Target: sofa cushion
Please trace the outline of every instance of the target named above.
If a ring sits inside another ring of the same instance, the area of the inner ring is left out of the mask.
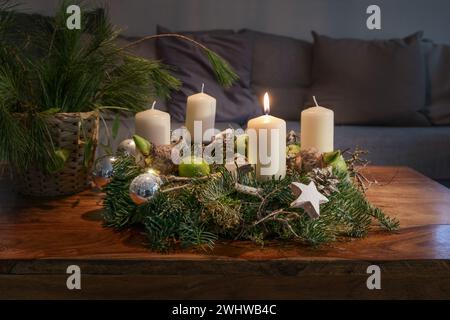
[[[428,116],[432,124],[437,125],[450,125],[450,46],[437,44],[429,41],[423,43],[427,64],[428,98],[426,110]]]
[[[307,90],[311,84],[311,72],[312,44],[308,42],[292,38],[243,29],[239,32],[248,37],[253,46],[252,87],[258,98],[262,98],[263,92],[269,91],[271,98],[271,114],[287,120],[294,120],[298,119],[308,91]]]
[[[252,58],[252,47],[245,37],[231,31],[222,30],[218,31],[190,32],[181,32],[208,47],[229,62],[239,76],[239,80],[230,88],[224,89],[218,84],[214,73],[204,53],[201,49],[186,41],[169,38],[157,39],[157,54],[163,62],[176,68],[172,73],[184,83],[181,90],[173,93],[171,98],[168,102],[168,108],[174,121],[184,122],[186,101],[188,96],[199,92],[202,84],[205,83],[205,93],[217,98],[216,117],[216,122],[230,122],[245,123],[249,118],[262,114],[262,108],[253,94],[250,87]],[[172,33],[168,29],[158,26],[158,33]]]
[[[299,121],[301,112],[303,106],[309,91],[309,88],[295,87],[274,87],[254,84],[252,86],[254,94],[260,99],[261,103],[265,92],[270,93],[270,114],[277,117],[287,120],[295,121],[295,120]]]
[[[311,64],[312,44],[305,41],[287,37],[255,31],[247,29],[242,29],[240,33],[249,37],[253,44],[253,64],[252,83],[262,85],[266,85],[270,84],[275,87],[298,86],[308,87],[311,83]]]
[[[335,112],[336,124],[421,126],[430,124],[422,112],[425,107],[426,86],[425,81],[425,63],[420,46],[421,32],[403,39],[366,41],[354,39],[335,39],[319,35],[313,31],[314,42],[313,49],[313,67],[312,71],[313,83],[311,93],[317,96],[320,104],[332,108]]]

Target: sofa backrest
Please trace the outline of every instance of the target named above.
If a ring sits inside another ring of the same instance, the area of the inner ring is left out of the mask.
[[[310,88],[312,84],[312,74],[311,70],[313,55],[313,44],[302,40],[245,29],[239,32],[245,34],[253,44],[253,51],[252,78],[251,84],[254,94],[261,100],[264,92],[269,91],[271,98],[271,114],[292,121],[299,121],[300,113],[310,99]],[[427,70],[427,98],[425,112],[432,125],[450,125],[450,45],[435,44],[431,41],[426,40],[422,43]],[[154,41],[146,41],[131,49],[137,55],[150,59],[157,58]],[[125,45],[139,38],[120,37],[120,44]],[[161,103],[162,108],[165,103]]]
[[[428,40],[423,42],[423,47],[427,64],[427,100],[426,113],[432,124],[437,125],[450,125],[450,46],[448,45],[436,44]]]
[[[310,99],[310,88],[312,84],[312,43],[302,40],[245,29],[238,32],[248,36],[249,41],[253,42],[252,80],[251,85],[256,98],[261,99],[265,91],[271,92],[271,114],[292,121],[298,121],[301,111]],[[427,69],[427,98],[425,112],[432,125],[450,125],[450,45],[436,44],[426,39],[423,43]],[[155,41],[150,40],[141,43],[129,49],[136,54],[149,59],[157,59]],[[28,32],[34,19],[47,19],[39,15],[17,14],[23,32]],[[120,45],[126,45],[140,38],[120,36],[118,40]],[[162,100],[157,106],[165,110],[165,104]]]
[[[249,40],[253,42],[252,88],[256,96],[261,99],[266,91],[270,93],[271,103],[271,114],[286,120],[299,121],[300,113],[304,105],[308,94],[308,89],[311,84],[312,44],[302,40],[244,29],[239,32],[248,36]]]

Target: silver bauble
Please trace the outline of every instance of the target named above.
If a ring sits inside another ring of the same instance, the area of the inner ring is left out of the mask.
[[[99,158],[95,161],[93,175],[93,180],[95,184],[98,188],[102,188],[106,186],[111,181],[113,174],[113,164],[117,159],[113,156],[106,155]]]
[[[118,154],[123,154],[133,156],[137,155],[136,154],[136,147],[135,143],[133,139],[125,139],[127,140],[123,140],[118,146],[117,151]]]
[[[141,174],[132,180],[129,190],[131,200],[137,205],[141,205],[151,200],[158,192],[162,184],[162,180],[154,171],[150,170],[148,172]]]

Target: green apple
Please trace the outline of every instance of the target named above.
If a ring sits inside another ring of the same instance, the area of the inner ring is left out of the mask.
[[[342,155],[340,150],[335,151],[326,153],[323,154],[323,160],[325,165],[327,166],[331,166],[336,170],[342,172],[347,172],[348,169],[344,158]]]
[[[208,175],[210,172],[210,167],[208,163],[202,158],[194,156],[190,156],[182,159],[178,167],[179,175],[182,177],[200,177]]]

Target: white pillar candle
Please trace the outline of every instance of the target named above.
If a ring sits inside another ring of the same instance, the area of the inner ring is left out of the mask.
[[[204,137],[205,131],[209,129],[214,129],[215,125],[216,103],[216,99],[207,94],[203,92],[204,88],[204,84],[202,84],[202,89],[200,93],[192,95],[187,98],[186,114],[185,125],[191,136],[191,141],[194,141],[200,143],[204,141],[210,141],[210,137]],[[196,121],[201,122],[201,131],[200,129],[196,132],[194,129],[194,125]],[[213,134],[212,130],[210,134]]]
[[[269,103],[269,97],[267,93],[264,96],[264,105],[265,115],[249,120],[247,126],[247,133],[249,138],[248,147],[248,152],[249,162],[255,165],[257,179],[261,181],[273,178],[277,179],[285,177],[286,173],[286,121],[269,115],[270,108]]]
[[[301,128],[300,141],[302,150],[313,148],[322,153],[326,152],[330,152],[334,150],[334,113],[332,110],[319,106],[314,96],[313,98],[316,105],[301,112]]]
[[[166,112],[154,109],[155,103],[154,101],[151,109],[140,112],[136,114],[135,119],[135,133],[140,136],[146,139],[155,145],[166,145],[170,144],[170,115]]]

